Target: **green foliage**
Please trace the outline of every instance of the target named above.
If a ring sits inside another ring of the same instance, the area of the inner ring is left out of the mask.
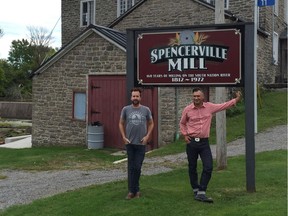
[[[56,52],[53,48],[47,46],[39,45],[35,45],[31,44],[28,40],[24,39],[20,40],[13,40],[12,43],[8,58],[7,60],[0,60],[0,97],[4,97],[12,100],[16,100],[31,99],[32,93],[32,79],[30,78],[31,72],[35,70],[46,60]]]
[[[287,91],[279,91],[275,90],[277,91],[265,91],[262,95],[262,108],[258,108],[258,127],[261,128],[267,128],[275,125],[286,124],[287,124]]]
[[[20,40],[13,40],[12,43],[11,50],[10,48],[9,54],[8,61],[14,69],[19,70],[19,69],[24,70],[28,70],[28,68],[33,67],[33,52],[34,52],[33,48],[30,44],[28,40],[24,39]]]
[[[237,105],[231,108],[226,110],[226,115],[227,117],[231,117],[234,116],[239,115],[245,112],[245,104],[243,100],[241,102],[237,103]]]
[[[0,97],[4,97],[7,89],[9,87],[9,83],[13,82],[12,81],[12,77],[11,72],[12,71],[11,67],[6,60],[2,59],[0,59],[0,75],[1,73],[0,82]]]
[[[267,216],[276,215],[282,216],[287,215],[287,152],[283,150],[270,152],[260,153],[256,154],[256,193],[249,193],[246,191],[245,178],[245,157],[241,156],[228,159],[229,168],[224,171],[214,171],[207,194],[214,199],[214,204],[202,203],[194,200],[189,180],[187,169],[187,165],[182,165],[171,172],[150,176],[142,176],[140,181],[142,194],[141,198],[127,201],[124,198],[127,192],[127,181],[120,181],[99,185],[95,185],[45,198],[37,200],[30,204],[19,206],[13,206],[2,212],[2,216],[14,215],[45,216],[79,215],[124,216],[136,215],[141,216],[153,215],[180,216],[194,215],[217,216]]]

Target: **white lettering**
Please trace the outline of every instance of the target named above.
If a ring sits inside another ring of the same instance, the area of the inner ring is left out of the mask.
[[[205,58],[209,58],[209,60],[213,60],[214,58],[217,62],[218,61],[217,59],[227,60],[228,49],[224,47],[209,46],[189,45],[183,45],[181,46],[167,47],[159,49],[153,49],[150,54],[151,61],[152,65],[160,61],[169,60],[173,58],[200,58],[198,59]],[[174,62],[170,61],[172,67],[175,63],[177,66],[177,62]],[[205,68],[203,64],[201,67],[203,66],[203,70]],[[202,61],[199,63],[203,63],[203,60],[199,60]],[[189,62],[186,63],[189,64]]]
[[[199,69],[207,69],[205,66],[205,62],[204,58],[199,58]]]
[[[168,71],[177,70],[182,71],[181,68],[181,60],[182,59],[178,58],[175,63],[173,60],[174,59],[169,59],[168,62]]]

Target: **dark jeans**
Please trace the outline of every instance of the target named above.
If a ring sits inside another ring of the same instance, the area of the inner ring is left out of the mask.
[[[186,149],[187,156],[188,160],[189,174],[191,187],[194,189],[199,189],[199,191],[206,191],[209,181],[210,181],[213,168],[213,162],[212,153],[210,148],[209,141],[208,139],[198,142],[194,141],[196,140],[191,140],[191,142],[187,144]],[[199,185],[198,180],[197,165],[198,156],[199,154],[202,161],[203,168],[200,180],[200,184]]]
[[[127,144],[126,147],[128,159],[128,186],[129,192],[136,194],[138,191],[139,193],[139,181],[141,173],[141,170],[142,164],[144,160],[146,147],[145,145],[141,145]]]

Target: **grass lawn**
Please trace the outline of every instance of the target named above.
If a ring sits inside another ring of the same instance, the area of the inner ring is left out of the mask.
[[[161,215],[170,216],[187,216],[191,215],[216,216],[287,216],[287,151],[283,150],[260,153],[256,154],[256,193],[246,193],[245,160],[244,156],[234,157],[228,159],[228,169],[224,171],[214,171],[207,193],[210,196],[214,198],[214,204],[201,203],[193,199],[193,195],[188,181],[187,166],[177,168],[172,172],[150,176],[142,176],[140,182],[143,196],[139,199],[133,199],[128,201],[124,199],[127,191],[127,181],[122,181],[92,186],[46,198],[34,201],[32,204],[10,207],[5,211],[0,213],[3,216],[29,216],[61,216],[65,215],[74,216],[84,215],[114,216],[128,216],[132,215],[145,216],[157,216]]]

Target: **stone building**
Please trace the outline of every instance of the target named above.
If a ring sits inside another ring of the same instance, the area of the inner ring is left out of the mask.
[[[38,69],[34,73],[33,79],[32,146],[60,145],[67,146],[87,146],[88,125],[97,120],[101,121],[104,125],[104,146],[122,148],[120,135],[118,131],[118,121],[121,107],[127,104],[126,85],[126,29],[138,28],[203,25],[215,23],[215,9],[213,0],[184,0],[180,1],[166,0],[114,0],[110,1],[98,0],[62,0],[62,48]],[[287,82],[287,1],[283,0],[276,1],[275,7],[259,7],[257,39],[258,44],[257,49],[257,80],[259,84],[264,85]],[[178,123],[183,108],[191,102],[192,87],[152,87],[144,90],[145,101],[151,106],[156,125],[151,148],[155,148],[173,141],[178,135]],[[254,22],[254,1],[233,1],[225,0],[225,23]],[[208,98],[213,101],[215,88],[206,88]]]

